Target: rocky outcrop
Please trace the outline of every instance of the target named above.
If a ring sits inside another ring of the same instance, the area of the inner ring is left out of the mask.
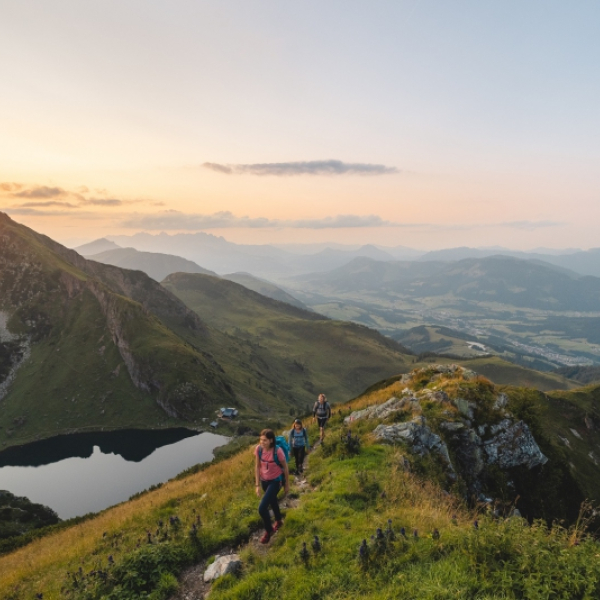
[[[491,383],[481,379],[482,391],[479,400],[473,391],[478,383],[477,374],[456,365],[435,365],[404,375],[401,381],[405,386],[399,394],[382,403],[354,412],[344,419],[347,426],[360,419],[396,420],[407,419],[401,422],[379,424],[373,431],[375,441],[406,444],[413,454],[424,456],[429,454],[437,456],[445,467],[449,479],[454,481],[459,474],[471,492],[481,493],[487,468],[493,466],[505,471],[519,467],[530,469],[544,465],[547,461],[526,423],[515,418],[508,409],[508,397],[503,393],[496,393]],[[401,412],[407,413],[399,419],[394,415]]]
[[[522,421],[514,422],[509,419],[504,419],[499,424],[491,426],[492,438],[483,442],[483,449],[489,464],[496,464],[503,469],[508,469],[521,466],[531,469],[537,466],[545,464],[548,460],[541,451],[527,425]]]
[[[405,409],[409,403],[405,398],[400,399],[392,396],[389,400],[382,404],[369,407],[365,409],[353,412],[352,414],[344,419],[344,423],[347,425],[355,421],[363,418],[372,419],[384,419],[393,413]]]

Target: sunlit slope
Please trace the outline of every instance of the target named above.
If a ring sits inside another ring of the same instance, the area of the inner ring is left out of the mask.
[[[516,365],[501,358],[491,356],[465,360],[454,361],[487,377],[498,384],[502,384],[529,387],[544,391],[554,390],[573,389],[577,387],[577,383],[555,373],[541,372]]]
[[[262,372],[265,382],[276,381],[289,388],[289,394],[302,399],[303,407],[314,402],[315,394],[323,390],[333,402],[359,393],[366,387],[379,380],[406,371],[409,352],[395,342],[366,327],[347,322],[333,321],[324,317],[260,295],[235,283],[210,276],[178,273],[168,277],[163,284],[198,314],[202,320],[224,332],[245,340],[251,345],[253,359]]]

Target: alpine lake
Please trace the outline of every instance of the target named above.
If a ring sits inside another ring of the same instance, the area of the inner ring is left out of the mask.
[[[53,509],[62,520],[101,510],[129,499],[133,495],[172,478],[184,470],[200,463],[212,461],[214,449],[227,443],[230,438],[209,432],[199,432],[183,428],[162,430],[129,430],[63,435],[17,447],[12,447],[0,452],[0,489],[8,491],[17,496],[26,496],[31,502],[43,504]]]

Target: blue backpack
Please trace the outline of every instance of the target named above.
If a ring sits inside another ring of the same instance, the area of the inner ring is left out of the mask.
[[[289,462],[290,449],[287,441],[284,436],[276,436],[275,441],[275,445],[273,455],[274,461],[280,468],[284,468],[278,457],[277,449],[280,448],[283,450],[286,462]],[[259,447],[259,459],[262,459],[262,447]]]

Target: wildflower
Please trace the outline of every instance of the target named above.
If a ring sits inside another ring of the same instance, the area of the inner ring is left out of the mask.
[[[310,556],[309,552],[306,547],[306,542],[303,542],[302,548],[299,554],[302,561],[304,562],[305,566],[308,566],[308,562],[310,558]]]
[[[418,534],[418,530],[416,529],[414,529],[413,532],[413,537],[415,540],[419,538]]]
[[[369,550],[366,539],[363,540],[359,548],[358,557],[360,563],[362,567],[366,567],[368,562],[369,556]]]
[[[406,535],[406,531],[405,527],[402,527],[400,531],[400,533],[404,538],[408,537]]]
[[[435,528],[432,534],[432,538],[435,540],[438,540],[440,537],[440,533],[438,529],[436,528]]]
[[[475,521],[474,519],[473,526],[476,530],[477,529],[479,528],[479,524],[477,518]]]
[[[385,532],[388,542],[391,542],[395,540],[395,534],[392,528],[392,523],[391,519],[388,519],[387,527]]]
[[[114,559],[112,554],[108,556],[108,563],[112,565],[113,563],[114,565]]]

